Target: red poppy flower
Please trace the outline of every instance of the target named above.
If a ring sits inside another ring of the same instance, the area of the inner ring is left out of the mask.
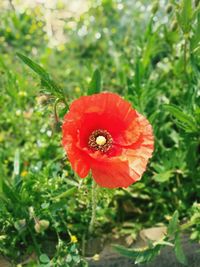
[[[140,115],[137,111],[133,109],[129,103],[116,94],[112,93],[101,93],[88,96],[84,96],[72,102],[69,111],[64,118],[64,122],[62,126],[63,138],[62,142],[70,162],[74,171],[82,178],[86,177],[90,171],[97,184],[103,187],[111,188],[126,187],[139,180],[146,168],[148,160],[152,155],[154,142],[153,141],[152,127],[144,116]]]

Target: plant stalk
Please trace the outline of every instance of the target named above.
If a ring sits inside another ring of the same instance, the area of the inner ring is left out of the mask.
[[[96,188],[97,190],[97,185],[95,181],[93,179],[92,190],[92,213],[91,220],[89,226],[89,231],[90,235],[94,230],[94,227],[96,219],[96,215],[97,199],[97,193]]]

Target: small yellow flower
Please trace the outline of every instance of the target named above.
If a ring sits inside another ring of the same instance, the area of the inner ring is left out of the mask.
[[[77,237],[74,235],[69,236],[71,237],[71,243],[77,243],[78,241]]]
[[[7,236],[5,235],[0,235],[0,240],[2,240],[6,239]]]
[[[65,44],[60,44],[58,47],[58,51],[64,51],[65,49]]]
[[[31,34],[34,33],[37,29],[37,25],[36,24],[32,24],[29,30],[30,35]]]
[[[10,33],[11,32],[11,28],[7,27],[6,30],[7,33]]]
[[[98,261],[100,258],[99,254],[96,254],[93,256],[93,260]]]
[[[80,93],[81,91],[80,87],[75,87],[75,91],[76,93]]]
[[[67,171],[65,171],[65,175],[66,177],[69,176],[69,172]]]
[[[37,8],[34,9],[36,15],[40,15],[41,13],[41,7],[39,5],[35,7]]]
[[[27,176],[28,172],[25,170],[24,169],[21,173],[22,178],[23,177]]]
[[[28,94],[24,91],[19,91],[19,96],[24,97],[28,96],[26,95]]]
[[[37,25],[39,25],[37,26],[41,28],[43,25],[43,24],[40,20]]]

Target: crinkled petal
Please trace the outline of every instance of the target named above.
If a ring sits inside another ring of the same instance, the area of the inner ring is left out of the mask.
[[[72,103],[69,111],[65,116],[62,128],[63,132],[63,145],[73,169],[79,176],[83,178],[87,176],[90,169],[94,179],[100,186],[110,188],[127,187],[136,181],[140,179],[146,168],[148,160],[152,155],[154,143],[153,137],[152,128],[147,119],[134,110],[129,103],[116,94],[110,93],[103,93],[90,96],[82,97]],[[98,129],[103,129],[108,131],[111,135],[113,139],[113,147],[107,153],[103,154],[98,151],[92,151],[88,146],[88,140],[91,133]]]
[[[129,186],[136,181],[137,181],[138,177],[137,173],[134,173],[129,167],[128,161],[123,161],[117,158],[113,158],[112,160],[106,162],[100,163],[94,163],[91,168],[92,172],[92,175],[96,182],[96,183],[102,187],[110,188],[127,187]]]
[[[141,177],[145,170],[149,159],[150,157],[151,159],[154,148],[154,143],[152,127],[149,123],[147,119],[143,116],[139,114],[139,118],[138,120],[140,123],[141,133],[142,133],[138,141],[134,144],[133,145],[123,149],[122,154],[127,160],[128,158],[130,168],[135,172]]]

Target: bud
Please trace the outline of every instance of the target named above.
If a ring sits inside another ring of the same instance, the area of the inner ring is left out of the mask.
[[[35,209],[31,206],[30,208],[29,206],[29,214],[30,218],[33,218],[35,213],[34,210]]]
[[[95,254],[93,257],[94,262],[95,261],[99,261],[100,257],[100,255],[99,254]]]
[[[44,94],[36,97],[36,101],[38,105],[46,105],[47,104],[49,100],[49,96]]]
[[[16,221],[14,224],[15,228],[19,231],[23,228],[24,228],[26,224],[26,220],[24,219],[23,219]]]
[[[159,5],[158,1],[155,1],[152,6],[151,11],[154,15],[158,10],[159,6]]]
[[[174,7],[170,4],[168,4],[166,8],[166,13],[169,14],[172,12],[173,8]]]
[[[41,233],[46,230],[49,226],[49,221],[45,220],[40,220],[36,222],[34,227],[36,232],[39,233]]]
[[[195,0],[195,7],[198,7],[200,0]]]
[[[176,31],[178,27],[178,22],[175,20],[174,20],[171,25],[171,29],[172,31]]]

